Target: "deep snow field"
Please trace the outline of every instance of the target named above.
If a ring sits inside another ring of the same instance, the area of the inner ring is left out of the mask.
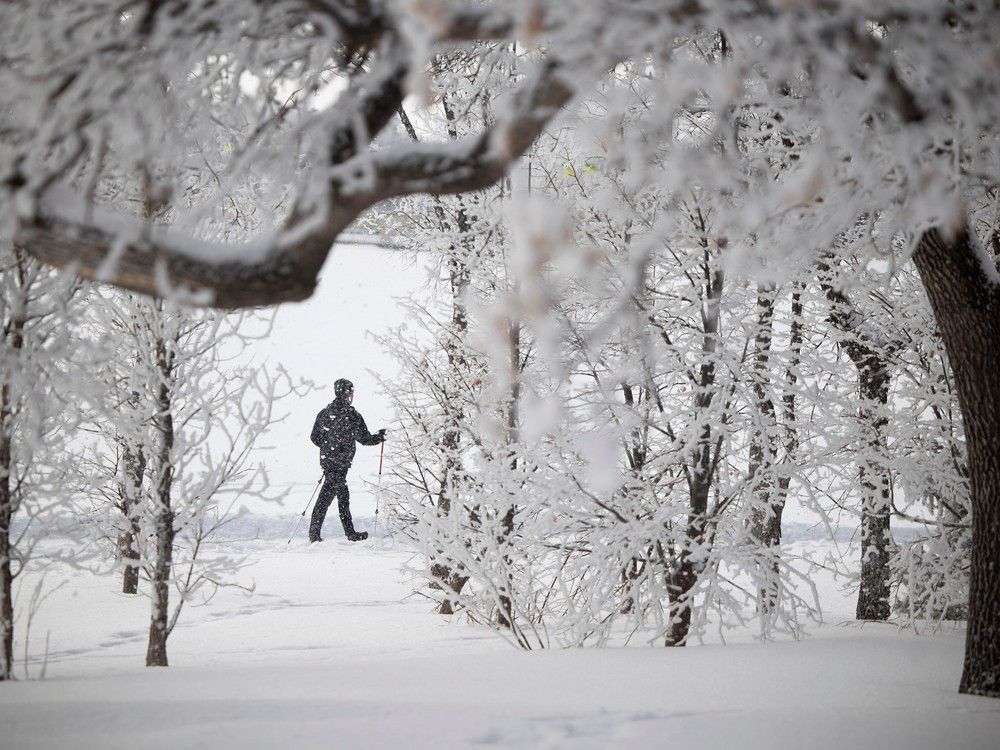
[[[0,749],[29,748],[211,748],[217,750],[256,748],[627,748],[984,748],[1000,748],[1000,701],[957,695],[962,656],[962,632],[954,629],[919,635],[890,626],[850,622],[851,599],[831,581],[823,581],[827,624],[813,629],[806,640],[761,644],[739,634],[727,645],[520,652],[486,629],[434,615],[403,570],[410,557],[386,538],[350,545],[329,518],[321,546],[278,538],[222,541],[222,551],[250,553],[253,563],[241,576],[256,583],[254,595],[226,588],[205,606],[186,609],[169,642],[170,668],[143,668],[148,599],[117,594],[118,579],[63,567],[49,572],[47,586],[61,585],[32,618],[26,679],[0,684]],[[49,633],[46,678],[38,678]]]

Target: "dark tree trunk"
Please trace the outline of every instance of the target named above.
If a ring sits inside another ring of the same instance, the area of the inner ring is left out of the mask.
[[[169,635],[169,583],[171,575],[174,532],[174,516],[171,505],[172,477],[172,451],[174,440],[174,432],[171,401],[172,355],[167,349],[165,342],[159,340],[156,353],[160,379],[155,421],[160,437],[158,448],[157,482],[154,491],[154,526],[156,537],[156,557],[151,577],[152,591],[152,607],[146,661],[146,666],[168,666],[167,653],[167,639]]]
[[[996,264],[987,257],[966,226],[952,233],[935,228],[924,233],[913,256],[929,298],[949,357],[962,410],[969,462],[972,515],[972,540],[968,622],[963,673],[959,690],[963,693],[1000,697],[1000,286],[996,278]]]
[[[445,592],[446,596],[439,602],[436,612],[442,615],[450,615],[455,613],[455,607],[457,599],[468,580],[468,577],[458,572],[459,568],[453,564],[434,563],[431,567],[431,574],[436,580],[440,588]],[[448,593],[454,594],[454,601]]]
[[[11,454],[11,442],[7,431],[9,423],[8,396],[8,387],[3,385],[3,407],[0,413],[0,642],[0,681],[13,679],[13,610],[12,585],[13,581],[11,561],[11,524],[13,513],[13,500],[10,482]]]
[[[497,617],[497,622],[500,626],[515,630],[515,625],[511,593],[513,586],[513,578],[510,572],[511,560],[508,556],[504,556],[504,561],[507,567],[506,578],[499,597],[499,607]],[[516,508],[510,505],[504,515],[501,526],[502,530],[502,535],[499,541],[505,547],[513,531]]]
[[[885,430],[887,420],[885,415],[888,402],[890,374],[882,358],[872,353],[868,358],[855,362],[858,370],[860,402],[859,409],[859,423],[866,432],[865,444],[868,449],[860,462],[859,479],[862,490],[861,541],[861,571],[856,613],[857,620],[885,621],[890,615],[889,593],[890,506],[890,480],[884,461],[887,452]]]
[[[120,551],[125,562],[122,578],[122,592],[126,594],[138,594],[139,572],[138,556],[135,550],[136,535],[134,531],[130,529],[119,534]]]
[[[508,326],[509,361],[510,365],[511,385],[507,416],[507,443],[513,450],[519,440],[521,377],[523,366],[522,355],[521,324],[516,321],[509,321]],[[502,558],[506,571],[505,580],[500,589],[497,623],[512,630],[521,645],[527,648],[527,644],[515,626],[512,596],[514,584],[512,572],[512,559],[505,553]],[[512,503],[505,510],[501,525],[501,535],[497,540],[499,549],[504,549],[509,545],[514,529],[515,507]],[[512,468],[516,468],[517,460],[516,456],[511,460]]]
[[[860,427],[864,434],[863,444],[865,449],[858,457],[859,481],[861,492],[861,569],[856,614],[859,620],[885,621],[890,615],[889,594],[889,549],[891,541],[890,522],[891,513],[890,494],[891,479],[885,461],[887,451],[885,429],[887,423],[886,412],[891,374],[886,354],[890,342],[874,340],[859,329],[859,322],[865,319],[842,291],[835,286],[832,279],[826,278],[821,281],[826,294],[833,304],[829,318],[831,323],[848,336],[842,346],[857,370],[859,399],[858,418]],[[828,273],[830,269],[826,263],[820,263],[821,270]]]
[[[119,533],[117,544],[119,558],[124,561],[122,584],[122,592],[128,594],[136,594],[138,590],[139,572],[139,556],[137,541],[140,530],[137,515],[141,487],[146,463],[145,455],[139,447],[130,445],[127,439],[123,440],[122,477],[119,487],[119,497],[120,509],[123,515],[125,526]]]
[[[669,647],[686,645],[692,618],[692,603],[691,598],[698,579],[699,569],[698,556],[705,539],[707,511],[711,482],[697,478],[689,494],[691,507],[686,526],[686,538],[680,553],[676,570],[671,576],[668,588],[671,601],[671,622],[665,645]]]
[[[13,640],[14,624],[13,601],[13,581],[11,527],[17,501],[11,487],[13,409],[10,385],[5,382],[0,389],[0,681],[13,679]],[[9,323],[7,334],[9,348],[16,352],[23,348],[24,320],[16,318]]]
[[[775,609],[779,597],[778,562],[777,557],[780,540],[784,499],[775,479],[778,454],[776,409],[771,392],[771,353],[775,297],[775,288],[759,285],[757,301],[758,318],[754,342],[754,368],[752,386],[758,422],[750,437],[748,473],[754,485],[755,500],[751,509],[750,528],[752,542],[756,548],[758,576],[757,605],[759,614],[766,615]]]
[[[636,480],[641,482],[649,451],[648,425],[641,427],[637,426],[633,428],[626,449],[626,459],[631,473]],[[620,609],[621,614],[629,614],[634,610],[636,603],[633,588],[635,583],[645,570],[647,560],[653,555],[650,551],[644,558],[634,557],[624,565],[621,575],[622,586],[626,593]],[[642,388],[638,389],[638,400],[634,388],[629,383],[622,383],[623,400],[626,407],[636,409],[645,399]]]
[[[721,323],[721,300],[724,284],[723,268],[713,262],[707,240],[702,240],[705,289],[701,313],[702,323],[702,357],[693,407],[699,436],[686,471],[689,494],[689,512],[675,570],[670,576],[667,587],[670,598],[671,624],[665,643],[666,647],[686,645],[692,618],[692,597],[701,569],[706,545],[710,544],[706,534],[708,526],[708,503],[718,463],[720,446],[713,446],[715,433],[713,419],[709,412],[717,394],[716,376],[717,372],[716,361]],[[707,237],[707,227],[699,209],[697,215],[703,237]]]
[[[760,567],[763,581],[757,592],[758,610],[761,615],[771,615],[777,605],[780,592],[780,547],[782,539],[782,518],[790,484],[790,476],[786,471],[766,485],[768,496],[761,498],[751,517],[754,540],[763,548],[762,561]],[[791,306],[792,318],[789,335],[789,348],[790,356],[784,375],[784,392],[781,398],[784,441],[782,463],[794,463],[798,450],[796,398],[795,393],[803,339],[801,285],[792,293]],[[769,351],[773,313],[768,313],[767,347]],[[768,444],[772,453],[768,458],[773,461],[777,448],[772,444]],[[767,404],[773,404],[768,397]]]

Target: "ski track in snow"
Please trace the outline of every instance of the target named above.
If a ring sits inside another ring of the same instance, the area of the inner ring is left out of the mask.
[[[245,573],[257,583],[252,597],[228,588],[205,606],[186,609],[169,641],[170,669],[143,668],[148,600],[116,593],[118,579],[65,569],[50,572],[50,582],[67,581],[38,612],[31,625],[29,671],[36,676],[43,662],[45,633],[50,632],[47,679],[0,683],[0,749],[27,748],[296,748],[741,748],[1000,748],[1000,701],[957,695],[963,644],[962,632],[949,627],[929,636],[899,631],[893,625],[859,625],[850,621],[851,602],[832,581],[823,582],[828,622],[805,640],[760,644],[740,633],[729,643],[673,649],[635,647],[523,653],[483,628],[433,615],[402,572],[410,556],[384,539],[352,545],[334,536],[322,545],[280,541],[226,542],[235,551],[251,552],[256,562]]]

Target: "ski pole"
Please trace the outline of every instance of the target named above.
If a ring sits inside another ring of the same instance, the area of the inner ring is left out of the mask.
[[[377,525],[379,509],[379,504],[381,481],[382,477],[385,440],[381,443],[378,481],[376,495],[375,512],[372,535],[373,543],[375,538],[377,530]]]
[[[302,520],[308,511],[323,480],[325,476],[321,475],[314,489],[307,505],[300,516],[297,520],[295,526],[287,544],[290,544],[296,533]]]

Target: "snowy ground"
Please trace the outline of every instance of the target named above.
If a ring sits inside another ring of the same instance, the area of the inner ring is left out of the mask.
[[[206,606],[186,611],[170,640],[170,669],[143,669],[148,601],[115,593],[115,580],[65,568],[50,575],[50,584],[66,581],[35,616],[29,648],[31,673],[40,670],[46,631],[50,632],[47,679],[0,683],[0,748],[242,748],[451,748],[464,747],[575,748],[653,747],[658,748],[1000,748],[1000,701],[959,696],[956,692],[961,666],[962,633],[955,631],[919,636],[890,627],[846,623],[849,601],[828,612],[830,623],[802,642],[697,646],[684,649],[641,648],[521,653],[483,629],[433,616],[401,572],[408,556],[384,542],[353,545],[333,536],[322,545],[274,540],[226,543],[253,555],[254,596],[226,590]]]

